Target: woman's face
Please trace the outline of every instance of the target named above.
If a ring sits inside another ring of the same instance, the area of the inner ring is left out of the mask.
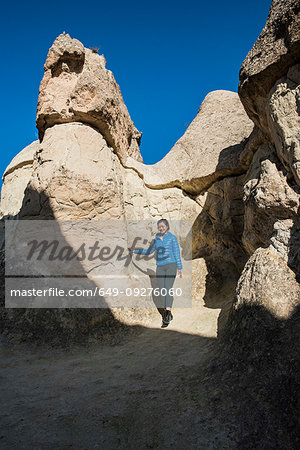
[[[158,224],[158,229],[161,234],[164,234],[168,229],[165,223],[162,222]]]

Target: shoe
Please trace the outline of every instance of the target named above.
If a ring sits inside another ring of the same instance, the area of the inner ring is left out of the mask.
[[[173,316],[170,310],[166,310],[163,318],[163,323],[168,325],[173,318]]]

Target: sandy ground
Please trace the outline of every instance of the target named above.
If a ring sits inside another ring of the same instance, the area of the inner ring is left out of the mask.
[[[174,318],[168,328],[160,329],[161,317],[158,312],[153,322],[136,336],[130,336],[120,345],[94,345],[87,347],[74,347],[69,350],[1,346],[1,424],[0,449],[95,449],[167,448],[228,449],[235,448],[232,435],[233,424],[226,417],[226,405],[218,408],[219,387],[211,385],[205,374],[205,368],[213,358],[216,346],[216,336],[217,318],[220,310],[206,309],[200,301],[191,308],[173,310]]]

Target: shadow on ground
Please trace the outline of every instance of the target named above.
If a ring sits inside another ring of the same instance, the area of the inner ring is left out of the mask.
[[[262,308],[244,307],[237,312],[230,311],[223,339],[219,341],[196,334],[187,334],[174,331],[124,325],[114,317],[110,310],[79,309],[75,310],[2,310],[2,329],[8,337],[19,334],[19,341],[45,342],[39,346],[22,343],[11,345],[4,338],[1,349],[1,397],[2,401],[0,445],[2,449],[21,448],[89,448],[129,449],[133,448],[258,449],[294,449],[299,447],[299,309],[288,321],[279,321]],[[44,344],[70,343],[68,348],[52,348]],[[41,200],[37,200],[47,212],[48,198]],[[35,193],[27,192],[24,201],[34,197]],[[25,208],[18,219],[28,219]],[[2,254],[2,277],[4,277],[4,254]],[[50,209],[44,218],[51,219]],[[89,339],[92,335],[95,339],[93,344]]]
[[[138,336],[128,337],[122,344],[81,347],[74,346],[68,350],[25,346],[2,346],[1,365],[1,393],[2,403],[1,426],[1,448],[108,448],[112,449],[145,448],[268,449],[296,449],[299,443],[299,378],[299,314],[299,310],[286,322],[276,320],[264,310],[245,309],[229,323],[235,333],[226,335],[221,343],[212,338],[158,329],[144,328]],[[253,320],[261,327],[261,333],[254,332],[250,326]],[[250,327],[243,336],[241,325]]]

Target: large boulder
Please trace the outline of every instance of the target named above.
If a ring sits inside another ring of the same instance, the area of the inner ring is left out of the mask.
[[[296,220],[300,203],[299,193],[290,185],[289,180],[273,146],[269,143],[260,146],[255,154],[252,162],[244,182],[244,194],[243,198],[245,210],[244,217],[244,226],[242,238],[243,245],[249,256],[258,248],[269,246],[274,233],[274,227],[276,223],[289,219]]]
[[[278,320],[288,320],[300,305],[300,286],[296,279],[295,272],[288,267],[285,259],[271,249],[265,248],[260,248],[255,251],[246,264],[238,283],[236,293],[236,300],[234,304],[235,311],[252,306],[270,313],[270,316]],[[254,328],[256,323],[252,323]]]
[[[260,127],[268,136],[270,133],[267,114],[268,95],[271,89],[275,84],[278,79],[287,74],[289,68],[299,62],[300,42],[300,0],[273,0],[270,9],[266,23],[259,37],[252,48],[249,52],[240,69],[239,94],[241,100],[249,116],[258,127]]]
[[[267,115],[271,139],[276,148],[277,154],[286,171],[289,175],[289,181],[295,185],[300,186],[300,140],[299,136],[300,122],[299,110],[300,104],[300,63],[290,67],[285,76],[276,81],[269,94]]]
[[[143,161],[139,150],[141,134],[134,125],[123,100],[120,89],[114,78],[113,73],[105,68],[106,61],[103,55],[99,55],[92,50],[85,48],[81,42],[72,38],[67,34],[63,33],[57,37],[49,51],[44,67],[45,73],[40,86],[37,110],[37,117],[36,121],[40,139],[43,139],[46,129],[56,124],[75,122],[80,122],[91,125],[101,133],[107,142],[114,150],[123,162],[128,154],[135,159]]]

